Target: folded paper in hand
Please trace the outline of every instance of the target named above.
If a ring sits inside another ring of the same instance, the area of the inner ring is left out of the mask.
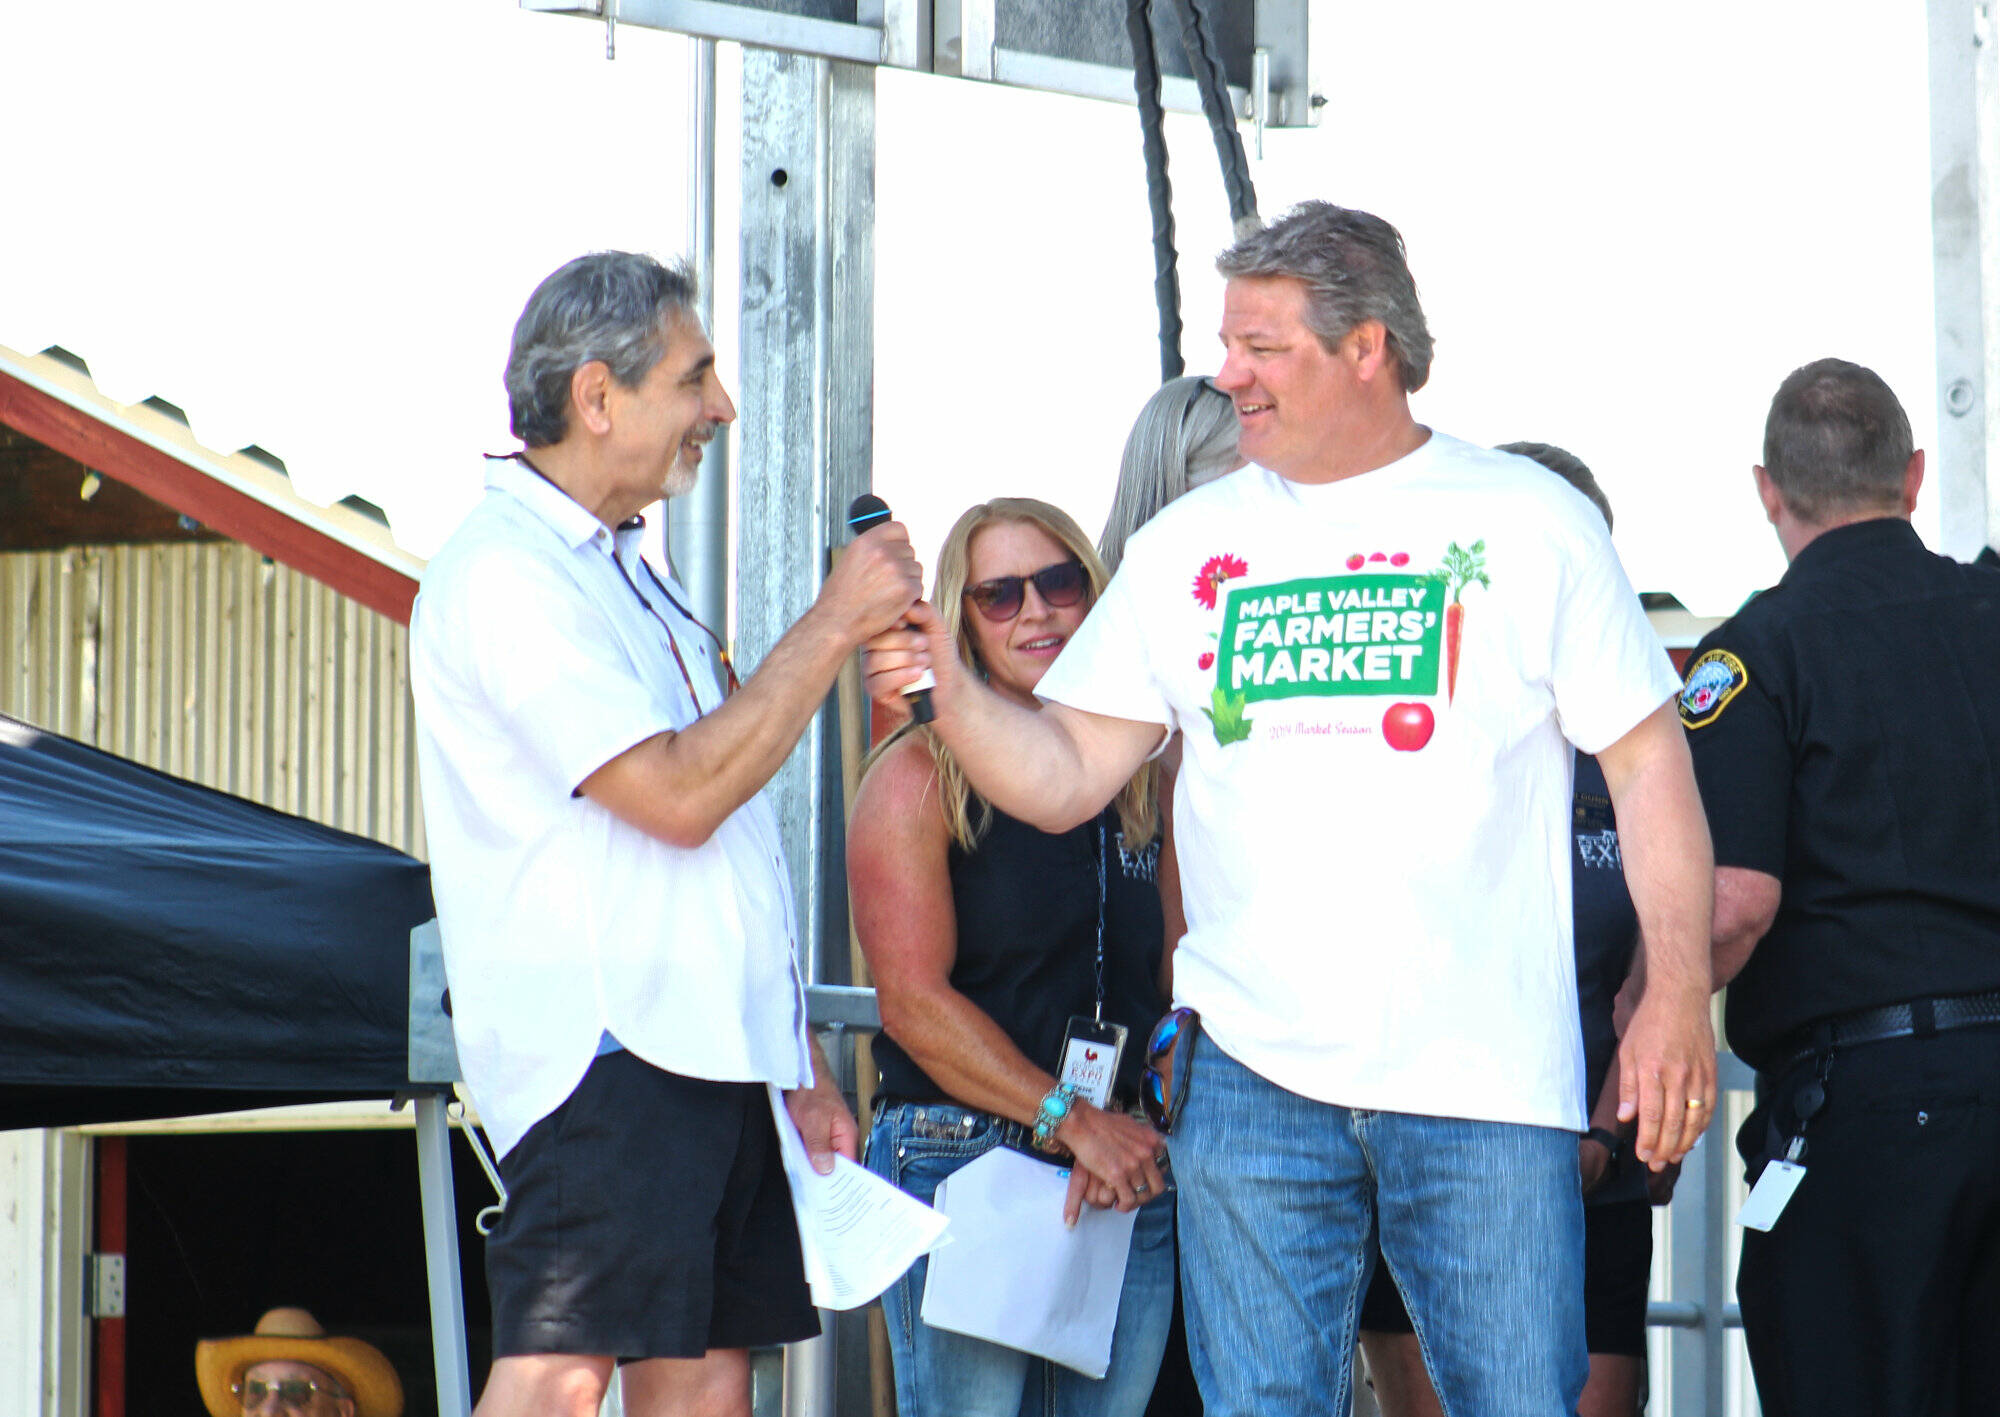
[[[836,1156],[834,1171],[823,1176],[814,1171],[779,1088],[769,1088],[783,1164],[799,1229],[805,1270],[816,1308],[848,1310],[872,1301],[937,1244],[949,1224],[945,1216],[843,1156]]]
[[[1061,1219],[1069,1172],[1000,1146],[953,1173],[937,1190],[934,1203],[951,1221],[951,1241],[931,1256],[920,1317],[926,1324],[1035,1354],[1097,1379],[1107,1371],[1136,1213],[1085,1207],[1074,1230]]]

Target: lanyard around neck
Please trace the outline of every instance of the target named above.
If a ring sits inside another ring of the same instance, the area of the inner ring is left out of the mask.
[[[711,639],[725,674],[724,700],[740,688],[740,682],[727,647],[720,635],[696,616],[674,596],[654,569],[642,556],[640,562],[658,591],[679,614]],[[661,624],[682,679],[698,715],[704,711],[671,626],[639,589],[617,555],[615,541],[610,556],[624,581],[645,610]],[[518,462],[559,492],[567,493],[522,452],[488,456]],[[642,519],[634,518],[634,522],[643,525]]]
[[[1100,813],[1096,823],[1097,914],[1095,960],[1095,1021],[1102,1024],[1106,997],[1105,976],[1105,946],[1107,879],[1107,841],[1103,817]]]
[[[625,583],[645,610],[660,624],[667,637],[668,646],[697,715],[706,713],[671,626],[639,588],[626,570],[622,561],[614,552],[610,558]],[[676,611],[715,641],[718,656],[725,670],[727,686],[724,697],[734,693],[740,685],[725,646],[715,632],[699,620],[674,597],[652,567],[641,558],[641,564],[660,593]]]
[[[737,691],[741,686],[728,649],[720,635],[701,620],[673,594],[651,565],[641,557],[640,563],[659,592],[677,612],[711,639],[725,674],[725,698]]]

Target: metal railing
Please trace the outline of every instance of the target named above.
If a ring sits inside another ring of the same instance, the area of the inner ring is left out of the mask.
[[[1648,1304],[1648,1326],[1668,1330],[1665,1359],[1652,1374],[1654,1397],[1648,1411],[1678,1417],[1719,1417],[1757,1410],[1752,1398],[1746,1406],[1740,1380],[1733,1383],[1730,1330],[1741,1328],[1740,1309],[1729,1297],[1732,1218],[1740,1185],[1732,1134],[1754,1085],[1754,1072],[1731,1053],[1718,1054],[1718,1106],[1710,1127],[1686,1160],[1671,1206],[1666,1209],[1666,1273],[1669,1297]]]

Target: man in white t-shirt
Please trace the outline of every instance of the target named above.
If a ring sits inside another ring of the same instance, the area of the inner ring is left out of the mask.
[[[1225,252],[1224,363],[1215,381],[1236,403],[1247,467],[1182,497],[1130,540],[1119,574],[1040,686],[1042,714],[1010,708],[961,669],[930,606],[870,644],[870,692],[889,698],[923,666],[935,669],[936,726],[980,791],[1004,811],[1052,831],[1088,818],[1174,730],[1184,741],[1173,812],[1188,930],[1175,955],[1175,1000],[1203,1017],[1173,1142],[1192,1361],[1212,1417],[1347,1409],[1357,1310],[1378,1235],[1448,1410],[1497,1417],[1572,1413],[1585,1373],[1576,1136],[1586,1125],[1570,928],[1569,829],[1571,746],[1599,756],[1624,834],[1625,868],[1647,943],[1649,988],[1621,1048],[1624,1115],[1638,1120],[1637,1154],[1658,1169],[1684,1156],[1706,1123],[1716,1092],[1708,1014],[1709,842],[1673,700],[1678,685],[1590,503],[1537,464],[1437,434],[1413,420],[1407,397],[1426,381],[1432,346],[1397,232],[1375,216],[1311,202]]]
[[[615,1362],[627,1413],[749,1417],[748,1348],[816,1335],[775,1127],[795,1126],[819,1169],[856,1150],[856,1126],[807,1031],[793,908],[777,822],[761,791],[817,712],[843,662],[867,636],[899,622],[921,587],[905,532],[891,523],[854,541],[813,603],[733,696],[717,684],[722,645],[689,613],[685,592],[641,557],[639,509],[692,487],[704,444],[735,415],[697,316],[692,275],[644,256],[602,251],[566,264],[536,289],[515,328],[505,379],[520,455],[490,461],[486,496],[427,567],[413,617],[411,668],[428,839],[460,1060],[510,1193],[487,1250],[495,1358],[480,1417],[596,1414]],[[786,1090],[785,1116],[774,1116],[768,1085]]]

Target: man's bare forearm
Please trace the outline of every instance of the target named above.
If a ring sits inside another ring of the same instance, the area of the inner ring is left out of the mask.
[[[939,704],[934,729],[952,751],[975,790],[998,809],[1045,832],[1063,832],[1096,815],[1130,775],[1130,768],[1103,787],[1104,773],[1090,773],[1080,744],[1069,730],[1069,711],[1056,706],[1034,711],[967,677],[958,682],[946,703]]]
[[[680,732],[661,733],[622,754],[584,780],[581,791],[636,827],[677,846],[694,847],[705,843],[724,820],[750,800],[776,773],[815,715],[855,640],[814,608],[792,626],[741,689],[718,708]]]
[[[963,661],[934,606],[914,605],[905,627],[874,637],[863,660],[871,698],[893,703],[925,668],[934,675],[932,728],[957,759],[974,790],[1000,810],[1046,832],[1064,831],[1089,819],[1106,805],[1164,738],[1161,726],[1083,712],[1060,704],[1031,707],[991,689]]]
[[[760,791],[778,771],[822,707],[830,688],[859,641],[815,606],[785,633],[742,687],[720,707],[672,738],[666,746],[670,783],[666,789],[706,839],[720,823]]]
[[[1706,999],[1709,993],[1709,946],[1714,904],[1714,874],[1712,845],[1679,723],[1649,720],[1642,738],[1627,759],[1605,767],[1613,798],[1627,883],[1639,920],[1647,995]]]
[[[920,576],[902,528],[893,524],[875,529],[846,548],[810,608],[780,639],[739,692],[680,732],[662,732],[602,766],[581,784],[581,791],[625,821],[676,846],[697,847],[771,779],[809,725],[848,656],[866,639],[902,615],[920,589]]]
[[[1598,756],[1613,800],[1628,887],[1639,918],[1646,987],[1619,1046],[1619,1117],[1637,1123],[1633,1152],[1657,1172],[1682,1159],[1709,1122],[1715,1102],[1715,1044],[1709,1018],[1709,938],[1713,909],[1712,849],[1683,732],[1670,702]]]

